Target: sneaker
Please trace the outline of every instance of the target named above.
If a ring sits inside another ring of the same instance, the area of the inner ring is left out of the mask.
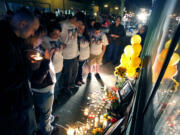
[[[96,72],[95,76],[99,81],[101,78],[98,72],[97,74]]]
[[[81,84],[85,84],[86,83],[82,80],[81,79]]]
[[[80,82],[79,80],[76,84],[76,85],[81,86],[82,84],[81,80]]]
[[[91,73],[88,73],[87,79],[91,79]]]
[[[65,88],[63,91],[65,95],[70,96],[68,95],[73,95],[73,93],[71,89],[69,88]]]

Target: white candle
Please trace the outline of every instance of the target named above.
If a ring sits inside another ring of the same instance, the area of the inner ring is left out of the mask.
[[[104,116],[102,114],[100,117],[100,123],[103,123],[104,120]]]
[[[84,114],[86,117],[89,113],[89,109],[87,108],[85,108],[84,113]]]
[[[104,89],[105,92],[107,88],[105,84]]]
[[[106,128],[107,124],[107,120],[104,120],[103,124],[103,128]]]

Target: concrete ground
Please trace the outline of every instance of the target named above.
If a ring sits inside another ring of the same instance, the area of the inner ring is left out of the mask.
[[[93,73],[91,80],[87,81],[86,79],[88,72],[87,67],[86,65],[83,71],[84,79],[84,80],[86,83],[80,87],[79,87],[78,91],[71,96],[67,96],[61,97],[59,99],[60,103],[59,104],[55,104],[53,109],[54,115],[55,115],[59,116],[59,120],[56,123],[61,126],[63,127],[67,127],[68,125],[72,125],[76,122],[79,121],[83,123],[87,120],[86,119],[83,114],[83,109],[88,106],[89,106],[88,102],[88,98],[92,96],[92,95],[96,95],[97,97],[96,101],[99,102],[98,99],[101,99],[97,96],[101,97],[104,93],[103,88],[105,84],[107,87],[114,86],[115,82],[115,78],[113,74],[114,70],[114,68],[111,63],[108,63],[103,65],[100,68],[100,72],[101,80],[97,80]],[[65,135],[65,133],[61,132],[61,135]]]

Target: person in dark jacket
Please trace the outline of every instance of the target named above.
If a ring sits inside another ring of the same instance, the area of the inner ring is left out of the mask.
[[[145,39],[147,32],[148,26],[147,25],[143,25],[139,30],[139,32],[137,34],[141,36],[141,44],[143,47]]]
[[[123,50],[124,43],[124,39],[126,35],[125,31],[124,26],[120,24],[121,22],[121,18],[119,15],[116,19],[116,21],[114,25],[113,23],[110,27],[109,34],[110,44],[107,50],[107,52],[106,61],[108,62],[112,61],[113,64],[117,64],[117,63],[119,60],[119,56],[122,54]]]
[[[39,20],[31,12],[26,9],[21,9],[15,13],[10,21],[4,20],[0,21],[0,28],[1,58],[1,75],[2,79],[0,87],[0,104],[1,108],[0,115],[0,134],[5,135],[34,135],[36,131],[36,126],[33,108],[32,95],[30,89],[29,82],[30,74],[26,58],[24,54],[26,47],[23,40],[34,34],[35,30],[37,30],[39,26]]]

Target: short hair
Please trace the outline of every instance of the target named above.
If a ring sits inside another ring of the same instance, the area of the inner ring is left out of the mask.
[[[20,9],[15,12],[10,21],[12,26],[13,26],[14,29],[17,29],[18,28],[18,24],[23,21],[27,21],[25,22],[30,23],[34,21],[36,17],[35,16],[32,12],[27,9],[23,7],[23,8]]]
[[[56,22],[53,22],[49,23],[47,29],[48,35],[54,31],[56,29],[58,29],[61,33],[62,29],[61,24],[55,21]]]
[[[76,19],[76,21],[82,21],[84,25],[85,23],[85,17],[84,13],[80,12],[77,12],[74,16]]]
[[[116,19],[119,18],[120,18],[121,21],[122,19],[122,17],[121,16],[117,16]]]
[[[95,23],[93,28],[96,30],[100,30],[101,28],[101,24],[98,22]]]
[[[12,18],[13,19],[14,19],[20,22],[23,21],[31,22],[34,21],[35,17],[36,16],[32,13],[34,12],[32,12],[27,9],[23,7],[23,8],[20,9],[16,12],[15,13]]]

